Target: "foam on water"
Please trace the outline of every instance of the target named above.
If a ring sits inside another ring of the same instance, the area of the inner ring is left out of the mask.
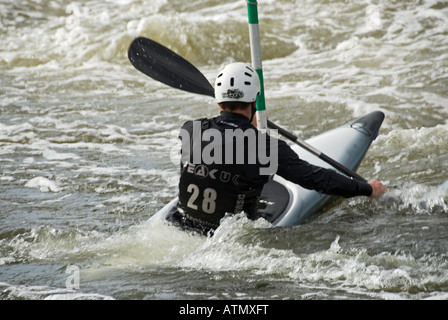
[[[423,184],[430,187],[434,187],[443,183],[446,179],[447,167],[448,159],[445,151],[448,147],[448,127],[445,123],[432,127],[423,127],[405,130],[401,129],[392,130],[388,133],[379,136],[373,145],[370,151],[378,156],[376,164],[377,168],[375,173],[382,175],[389,185],[394,186],[399,186],[405,184]],[[399,174],[396,173],[399,167]]]
[[[83,231],[78,229],[66,230],[60,230],[45,226],[39,227],[19,234],[12,239],[1,239],[2,247],[2,253],[6,254],[9,250],[10,255],[2,256],[2,264],[25,261],[37,262],[42,261],[81,261],[85,259],[90,260],[93,265],[120,267],[133,266],[131,267],[158,265],[162,265],[176,261],[193,250],[205,240],[203,238],[182,231],[168,224],[162,219],[152,219],[112,234],[94,231]],[[108,200],[113,202],[119,199],[112,199]]]
[[[398,188],[390,190],[383,200],[384,204],[388,204],[399,212],[407,214],[420,214],[424,215],[441,214],[448,215],[448,193],[446,188],[444,185],[433,187],[429,187],[424,185],[412,184],[409,183]]]
[[[305,112],[320,105],[324,107],[336,103],[358,116],[372,110],[384,109],[389,117],[400,117],[389,105],[407,110],[420,106],[431,93],[433,103],[445,109],[441,112],[427,111],[428,122],[446,121],[446,106],[443,95],[446,54],[442,53],[447,44],[440,40],[446,30],[446,8],[439,8],[435,1],[427,1],[420,6],[412,4],[395,4],[399,10],[391,4],[380,2],[372,7],[381,15],[380,24],[373,26],[368,25],[369,12],[367,3],[349,8],[343,3],[332,3],[324,10],[310,2],[298,7],[291,2],[282,3],[282,11],[276,6],[260,6],[260,16],[262,20],[263,54],[265,65],[267,99],[273,99],[274,113],[276,96],[284,98],[291,95],[297,100]],[[3,27],[7,35],[5,42],[9,43],[8,49],[0,52],[0,56],[14,74],[30,72],[51,78],[61,71],[69,77],[67,87],[92,81],[97,82],[104,78],[115,79],[120,87],[116,94],[133,94],[124,80],[143,84],[145,79],[130,66],[126,57],[127,46],[136,35],[144,35],[159,41],[205,69],[216,70],[229,59],[246,60],[249,55],[247,36],[245,3],[236,1],[225,4],[211,4],[206,1],[197,1],[194,6],[180,3],[170,4],[161,0],[141,7],[139,1],[115,2],[105,4],[89,1],[69,4],[54,2],[48,5],[31,6],[30,11],[40,15],[40,28],[33,23],[14,29],[13,25],[23,19],[14,4],[5,4],[4,9],[11,13],[4,18]],[[215,36],[206,34],[209,26],[221,22],[226,34]],[[411,111],[403,120],[412,125],[418,115]],[[428,90],[410,91],[428,83],[436,83]],[[108,94],[108,87],[100,90],[97,84],[93,90],[103,95]],[[36,62],[23,66],[20,60],[32,61]],[[281,18],[273,21],[268,17],[273,14]],[[39,10],[49,10],[50,15],[41,14]],[[335,23],[335,17],[342,20],[347,23]],[[291,46],[282,38],[297,44]],[[38,31],[40,36],[27,36]],[[311,45],[320,44],[319,51]],[[414,92],[414,97],[409,99],[409,92]],[[225,11],[225,20],[219,17]],[[31,43],[26,47],[22,46],[23,42]],[[158,90],[160,85],[152,83]],[[85,88],[92,91],[92,85]],[[438,44],[436,50],[432,42]],[[89,77],[84,75],[89,70]]]
[[[112,297],[99,294],[91,293],[84,293],[76,292],[76,290],[72,290],[63,288],[50,287],[44,286],[35,286],[15,285],[7,284],[9,283],[0,282],[0,288],[1,292],[0,297],[3,299],[14,299],[37,300],[113,300]]]
[[[31,188],[39,188],[41,192],[59,192],[60,190],[56,183],[55,182],[43,177],[37,177],[32,179],[25,184],[26,187]]]
[[[235,273],[250,272],[251,277],[262,277],[266,279],[284,281],[288,279],[296,281],[302,285],[330,284],[336,290],[357,291],[373,298],[395,299],[400,298],[409,298],[413,292],[424,297],[428,285],[443,290],[448,274],[446,270],[447,262],[446,258],[427,256],[417,259],[410,255],[400,253],[394,254],[383,252],[376,254],[371,254],[365,249],[351,248],[345,244],[341,246],[338,235],[326,250],[305,254],[298,254],[291,250],[271,247],[265,243],[259,243],[250,240],[254,233],[265,232],[273,227],[261,220],[253,222],[242,216],[235,216],[225,220],[213,238],[209,238],[197,250],[181,259],[178,263],[183,267],[202,270],[206,272],[230,272]],[[429,298],[437,298],[439,294],[435,293]],[[403,292],[400,294],[393,294],[393,292]]]
[[[334,290],[341,290],[365,295],[371,298],[392,299],[407,299],[413,297],[436,299],[443,298],[443,292],[437,293],[445,287],[448,276],[447,257],[427,255],[417,258],[405,253],[392,253],[388,252],[370,253],[367,249],[351,247],[349,243],[341,243],[338,234],[327,249],[310,253],[297,253],[290,249],[279,249],[260,240],[264,233],[279,232],[264,220],[250,221],[243,214],[226,218],[213,237],[209,238],[187,233],[167,224],[160,216],[113,234],[75,230],[67,232],[46,227],[38,228],[16,236],[11,240],[0,240],[4,252],[10,253],[2,258],[2,264],[18,263],[25,261],[37,263],[66,261],[81,267],[84,279],[108,277],[112,270],[136,270],[140,268],[168,267],[207,272],[211,272],[217,275],[229,273],[244,274],[246,278],[259,277],[271,281],[292,281],[303,286],[329,285]],[[55,299],[92,299],[105,298],[101,296],[77,295],[63,290],[59,292],[46,292],[55,288],[37,288],[36,294],[33,287],[17,287],[7,285],[7,291],[16,298],[21,297]],[[299,227],[293,232],[301,232]],[[429,289],[431,295],[424,294]]]
[[[51,285],[34,285],[41,276],[51,283],[54,273],[64,274],[67,264],[78,264],[87,283],[92,280],[93,293],[102,279],[108,293],[116,285],[107,280],[115,270],[127,275],[118,286],[157,274],[173,270],[185,277],[177,289],[188,287],[210,274],[208,281],[221,279],[225,291],[242,282],[254,283],[264,278],[271,286],[292,284],[293,290],[273,297],[313,299],[349,296],[385,299],[446,299],[448,271],[444,232],[437,225],[443,227],[448,213],[447,138],[448,129],[447,62],[447,7],[443,2],[329,1],[264,1],[259,8],[267,105],[270,119],[305,138],[340,125],[371,111],[382,110],[387,118],[360,169],[363,176],[379,178],[392,188],[388,196],[370,205],[363,199],[346,201],[331,208],[311,227],[273,228],[263,221],[250,221],[240,215],[226,219],[213,238],[203,238],[182,232],[158,219],[146,220],[175,196],[178,176],[177,130],[183,121],[217,113],[214,100],[181,92],[151,80],[132,68],[125,54],[133,38],[142,35],[163,43],[195,64],[212,80],[221,65],[235,60],[250,61],[245,2],[138,0],[106,1],[19,1],[0,3],[0,79],[1,83],[0,120],[1,207],[0,262],[8,281],[1,280],[2,298],[49,299],[108,299],[113,294],[81,293]],[[41,265],[44,271],[17,279],[21,268],[36,269]],[[202,287],[188,294],[209,297]],[[176,289],[169,274],[161,281]],[[257,291],[237,296],[259,297]],[[145,284],[153,291],[153,282]]]

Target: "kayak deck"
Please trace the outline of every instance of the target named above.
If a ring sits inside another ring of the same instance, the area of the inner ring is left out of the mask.
[[[264,187],[259,203],[259,212],[263,218],[276,225],[281,226],[296,225],[304,222],[317,212],[322,210],[333,201],[335,197],[322,194],[312,190],[305,189],[278,176],[275,175]],[[342,126],[307,140],[307,143],[322,151],[327,155],[351,170],[356,170],[360,164],[372,142],[377,136],[380,128],[384,119],[384,115],[381,111],[376,111]],[[316,165],[327,168],[333,168],[316,156],[294,144],[292,147],[298,154],[300,158]]]

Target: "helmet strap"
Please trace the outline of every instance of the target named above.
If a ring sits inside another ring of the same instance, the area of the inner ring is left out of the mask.
[[[253,123],[252,122],[257,110],[256,109],[256,104],[254,103],[252,103],[251,106],[252,111],[250,121],[249,119],[249,123]]]

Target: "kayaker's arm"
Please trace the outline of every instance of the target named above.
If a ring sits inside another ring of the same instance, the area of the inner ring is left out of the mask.
[[[373,196],[374,190],[371,184],[353,179],[338,173],[332,169],[328,169],[313,165],[299,158],[297,154],[283,141],[279,140],[278,146],[279,158],[279,164],[277,174],[288,180],[301,186],[307,189],[315,190],[325,194],[340,196],[346,198],[357,196]],[[374,185],[378,191],[378,183],[382,184],[378,181]]]

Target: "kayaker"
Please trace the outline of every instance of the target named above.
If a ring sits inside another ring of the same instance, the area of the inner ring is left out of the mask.
[[[358,196],[366,196],[377,199],[388,189],[378,180],[363,182],[342,175],[333,170],[315,166],[301,159],[283,140],[274,138],[260,131],[252,124],[256,111],[256,100],[260,91],[260,82],[257,73],[250,65],[238,62],[227,65],[219,72],[215,82],[215,96],[220,109],[220,115],[210,119],[205,118],[187,122],[181,127],[182,152],[178,203],[167,219],[184,228],[197,230],[206,235],[212,233],[219,225],[221,219],[227,214],[245,212],[250,219],[258,219],[257,203],[264,185],[274,173],[307,189],[315,190],[321,193],[348,198]]]

